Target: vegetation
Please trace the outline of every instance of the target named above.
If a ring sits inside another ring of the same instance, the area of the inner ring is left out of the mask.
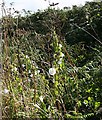
[[[71,9],[66,7],[62,9],[57,9],[49,7],[48,9],[31,14],[30,11],[25,11],[25,15],[23,18],[18,11],[13,11],[18,15],[14,16],[11,13],[12,9],[9,9],[8,15],[5,13],[4,4],[2,5],[2,9],[5,14],[2,19],[3,39],[2,41],[3,45],[2,56],[3,72],[2,76],[3,86],[3,97],[2,106],[3,119],[7,118],[11,120],[11,119],[15,119],[19,120],[32,118],[49,119],[47,118],[58,119],[87,120],[98,119],[102,118],[101,106],[102,108],[102,59],[102,31],[101,33],[102,25],[102,2],[95,3],[93,2],[87,2],[84,6],[80,7],[75,6]]]

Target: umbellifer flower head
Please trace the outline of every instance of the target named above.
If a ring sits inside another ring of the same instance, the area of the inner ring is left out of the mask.
[[[56,73],[56,69],[54,68],[50,68],[49,71],[50,76],[51,75],[55,75]]]

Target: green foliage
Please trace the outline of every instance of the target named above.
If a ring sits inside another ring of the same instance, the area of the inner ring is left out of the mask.
[[[101,39],[102,35],[101,30],[101,20],[102,14],[101,16],[102,3],[87,3],[83,7],[79,7],[75,6],[71,9],[67,9],[59,10],[49,8],[43,11],[38,11],[37,13],[31,14],[27,13],[26,17],[21,17],[19,14],[17,18],[11,16],[7,16],[2,18],[3,24],[3,54],[2,58],[3,62],[3,88],[4,92],[3,97],[3,117],[14,119],[13,118],[21,119],[30,118],[37,118],[46,119],[50,118],[57,119],[72,119],[85,120],[96,115],[97,111],[102,105],[102,80],[101,76],[102,72],[102,50],[101,45],[102,47]]]

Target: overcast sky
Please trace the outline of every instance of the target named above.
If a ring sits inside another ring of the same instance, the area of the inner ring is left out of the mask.
[[[85,1],[93,1],[91,0],[45,0],[47,1],[43,0],[4,0],[7,6],[10,4],[8,3],[14,2],[14,5],[13,5],[16,10],[20,10],[25,9],[26,10],[37,11],[38,9],[43,10],[41,9],[45,9],[49,6],[49,2],[52,3],[54,2],[55,3],[59,2],[58,3],[60,4],[56,7],[62,8],[65,7],[69,7],[70,6],[71,7],[73,5],[80,5],[80,4],[84,5],[85,3]]]

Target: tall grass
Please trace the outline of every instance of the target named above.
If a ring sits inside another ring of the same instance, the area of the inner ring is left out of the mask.
[[[64,39],[56,32],[56,28],[54,25],[54,21],[50,20],[51,24],[47,21],[44,22],[48,24],[45,26],[51,25],[49,28],[49,32],[44,35],[42,34],[38,34],[35,30],[33,31],[18,28],[19,24],[20,15],[13,17],[10,10],[8,16],[3,5],[3,10],[5,14],[2,19],[3,23],[3,53],[2,58],[3,70],[2,79],[3,83],[2,114],[2,119],[7,118],[11,119],[15,118],[19,119],[32,118],[39,118],[66,119],[64,118],[73,119],[78,119],[78,120],[82,119],[84,120],[86,116],[83,116],[79,110],[83,101],[86,102],[88,101],[82,100],[81,89],[82,91],[81,85],[84,84],[82,80],[78,78],[77,73],[79,69],[75,65],[72,58],[68,52],[68,47]],[[53,14],[56,19],[56,13],[50,13],[48,14]],[[94,115],[93,114],[88,115]]]

